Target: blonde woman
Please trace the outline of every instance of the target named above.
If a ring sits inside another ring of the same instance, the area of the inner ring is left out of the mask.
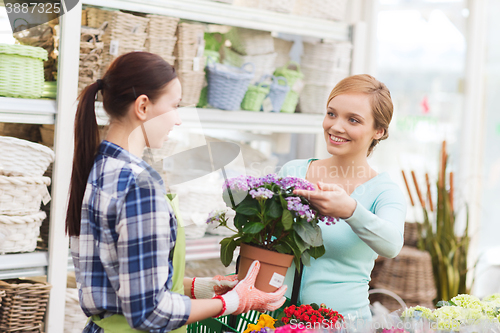
[[[316,260],[311,259],[311,265],[304,268],[302,276],[298,301],[302,303],[323,303],[344,315],[351,314],[364,319],[370,319],[368,292],[368,284],[375,260],[378,255],[390,258],[395,257],[402,247],[406,205],[405,198],[398,186],[392,181],[387,173],[378,174],[368,163],[367,158],[378,143],[388,137],[388,129],[393,113],[393,106],[389,91],[385,85],[369,75],[355,75],[340,81],[332,91],[327,102],[323,127],[328,152],[331,156],[325,159],[310,159],[296,160],[286,163],[280,171],[280,176],[292,176],[304,178],[317,186],[315,191],[296,190],[296,194],[308,196],[313,206],[317,208],[321,214],[339,218],[339,222],[332,226],[321,225],[326,253]],[[293,279],[293,269],[289,271],[284,283],[290,286],[288,295],[292,289]]]

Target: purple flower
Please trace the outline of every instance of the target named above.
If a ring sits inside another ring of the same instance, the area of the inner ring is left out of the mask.
[[[284,199],[287,201],[287,208],[288,210],[296,212],[298,216],[302,218],[306,218],[307,222],[311,222],[315,217],[315,212],[311,209],[309,205],[305,204],[302,203],[300,197],[288,197]]]
[[[338,220],[337,218],[329,216],[321,215],[318,216],[318,217],[320,221],[326,222],[325,223],[326,225],[330,225],[335,224]]]
[[[235,190],[248,191],[248,180],[246,176],[239,176],[237,177],[228,179],[224,182],[223,187],[224,190],[228,188],[232,189],[230,190]]]
[[[225,210],[214,210],[210,212],[208,217],[206,221],[207,224],[210,224],[214,222],[218,222],[223,218],[225,217]]]
[[[290,188],[297,189],[313,191],[315,190],[314,186],[309,182],[306,180],[300,178],[294,177],[284,177],[279,180],[279,185],[285,190]]]
[[[273,197],[274,193],[274,192],[265,188],[257,188],[259,189],[254,189],[250,190],[249,194],[255,199],[269,199]]]

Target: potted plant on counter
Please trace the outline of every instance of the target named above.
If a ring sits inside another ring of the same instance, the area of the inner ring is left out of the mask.
[[[242,176],[226,180],[223,186],[223,198],[227,206],[235,210],[233,235],[225,238],[221,242],[221,261],[226,267],[231,263],[236,247],[240,247],[239,279],[243,279],[249,267],[253,260],[260,260],[261,268],[255,284],[256,288],[268,292],[274,291],[282,285],[287,271],[293,260],[298,270],[301,262],[305,265],[309,265],[311,256],[316,259],[325,253],[321,229],[319,223],[330,225],[336,222],[335,218],[323,216],[313,209],[306,198],[293,194],[294,189],[314,190],[314,185],[300,178],[290,177],[279,178],[274,173],[264,177],[258,178],[250,176]],[[210,214],[207,222],[230,228],[227,223],[225,211],[215,211]]]

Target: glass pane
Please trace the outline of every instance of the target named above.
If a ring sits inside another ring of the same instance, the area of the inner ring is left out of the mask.
[[[447,140],[450,157],[449,170],[453,170],[458,164],[458,147],[456,143],[459,138],[463,99],[462,84],[464,77],[466,42],[464,35],[467,13],[465,1],[426,1],[380,0],[378,19],[377,79],[385,83],[391,92],[394,105],[394,116],[389,130],[390,138],[377,147],[371,159],[372,164],[381,171],[388,171],[393,179],[405,188],[401,173],[402,168],[409,174],[411,170],[415,171],[419,180],[424,184],[425,172],[429,174],[432,183],[437,177],[440,147],[443,140]],[[415,220],[413,210],[409,210],[408,221]]]

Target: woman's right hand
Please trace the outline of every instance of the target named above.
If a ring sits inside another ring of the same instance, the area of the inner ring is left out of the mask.
[[[254,285],[258,273],[260,268],[260,263],[256,260],[251,265],[245,278],[238,283],[231,291],[221,296],[223,297],[226,304],[226,310],[223,314],[238,314],[250,311],[250,310],[269,311],[274,311],[283,305],[286,299],[284,295],[287,289],[286,285],[282,286],[276,291],[272,293],[267,293],[257,289]]]

